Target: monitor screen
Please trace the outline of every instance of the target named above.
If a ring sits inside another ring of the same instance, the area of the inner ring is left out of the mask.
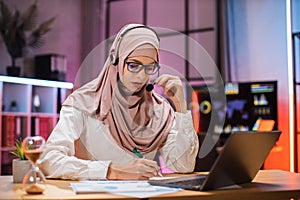
[[[277,81],[268,81],[266,82],[242,82],[238,83],[238,88],[236,93],[230,92],[225,91],[227,100],[226,114],[226,118],[224,128],[224,133],[230,133],[231,131],[238,130],[243,131],[250,130],[254,130],[255,122],[259,119],[269,119],[275,121],[274,128],[277,128]],[[226,85],[232,85],[232,83],[226,83],[225,87],[226,89]]]
[[[226,100],[225,111],[226,109],[225,123],[223,127],[223,133],[230,133],[233,131],[240,131],[255,130],[255,124],[258,119],[273,120],[275,121],[274,125],[274,129],[277,129],[277,81],[267,81],[263,82],[241,82],[237,83],[230,82],[225,84],[224,88],[225,90]],[[194,88],[192,101],[192,111],[195,128],[197,132],[204,132],[208,129],[211,117],[210,115],[211,109],[214,109],[214,104],[210,100],[210,95],[206,87],[202,87]]]

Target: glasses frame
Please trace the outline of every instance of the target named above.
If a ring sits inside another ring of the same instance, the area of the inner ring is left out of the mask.
[[[127,70],[132,73],[139,73],[143,68],[145,73],[145,74],[149,75],[153,75],[157,73],[158,71],[159,73],[160,67],[159,63],[155,62],[151,64],[145,64],[147,65],[140,64],[136,62],[125,61],[125,62],[127,66]],[[151,65],[152,66],[154,64],[156,68],[155,69],[154,71],[156,72],[149,74],[148,72],[147,74],[146,67]],[[131,69],[129,67],[130,63],[131,64],[134,63],[138,65],[136,66],[140,69],[137,71],[131,71]]]

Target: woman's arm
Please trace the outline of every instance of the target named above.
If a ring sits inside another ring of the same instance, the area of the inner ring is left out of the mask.
[[[185,114],[176,112],[174,121],[173,126],[163,147],[161,148],[160,152],[162,156],[167,168],[179,173],[188,173],[193,172],[195,165],[196,159],[197,153],[198,155],[199,143],[198,138],[193,126],[192,116],[190,111],[188,111]]]
[[[74,142],[80,138],[81,133],[88,131],[86,127],[89,122],[87,116],[76,109],[71,107],[63,107],[61,113],[59,122],[51,134],[47,142],[46,148],[42,156],[42,169],[46,175],[50,178],[73,179],[121,179],[125,180],[142,179],[149,179],[150,177],[157,176],[159,169],[159,167],[155,161],[144,159],[138,159],[122,164],[114,164],[109,161],[94,161],[85,159],[80,159],[75,156],[75,152]],[[101,151],[100,147],[95,146],[93,150],[96,151]],[[77,152],[76,155],[81,158],[80,152]],[[93,134],[92,132],[87,134]]]
[[[76,109],[68,106],[64,106],[61,111],[59,121],[47,141],[46,147],[43,154],[41,159],[42,169],[47,177],[53,178],[72,179],[106,179],[107,168],[111,161],[97,161],[85,160],[75,157],[75,148],[74,143],[80,136],[84,128],[85,120],[85,115]]]
[[[193,172],[199,147],[199,143],[197,135],[195,132],[192,119],[191,112],[187,110],[187,105],[184,96],[182,82],[179,77],[166,74],[163,74],[155,80],[156,84],[164,88],[164,92],[173,103],[175,107],[175,118],[172,129],[169,134],[166,142],[161,150],[161,153],[167,167],[175,171],[175,172],[184,173]]]
[[[160,169],[156,161],[145,159],[137,159],[133,161],[125,164],[111,164],[108,169],[107,175],[107,179],[116,180],[121,180],[119,179],[128,180],[146,180],[154,176],[158,176]]]

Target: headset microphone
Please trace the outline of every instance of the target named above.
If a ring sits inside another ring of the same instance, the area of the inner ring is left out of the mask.
[[[154,87],[155,83],[149,83],[146,87],[146,91],[150,92],[151,91],[155,88]]]

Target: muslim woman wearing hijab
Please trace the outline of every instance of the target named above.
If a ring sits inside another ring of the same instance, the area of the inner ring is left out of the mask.
[[[60,113],[60,119],[48,139],[47,144],[41,159],[41,166],[48,178],[75,179],[100,179],[121,180],[148,179],[159,174],[160,168],[154,159],[158,150],[167,168],[179,173],[188,173],[193,171],[198,150],[198,139],[193,127],[191,112],[187,108],[181,81],[178,77],[164,74],[158,77],[155,81],[156,86],[163,88],[165,93],[173,103],[174,109],[165,98],[153,91],[146,90],[146,86],[150,83],[150,77],[159,71],[159,38],[151,28],[136,24],[128,24],[120,30],[113,43],[108,57],[101,72],[98,77],[70,94],[62,106]]]

